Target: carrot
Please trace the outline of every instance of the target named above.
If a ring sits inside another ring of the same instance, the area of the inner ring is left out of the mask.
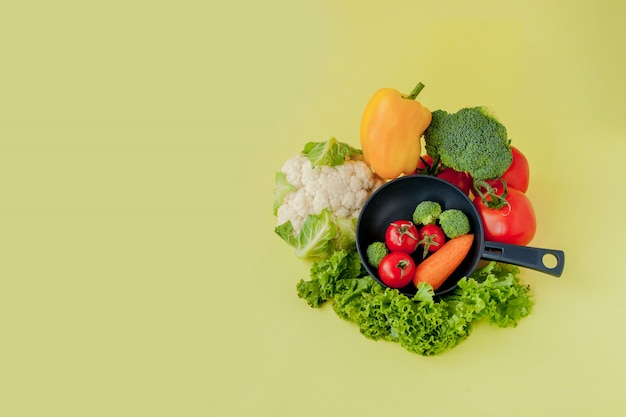
[[[426,282],[432,285],[435,290],[447,279],[462,262],[470,251],[474,238],[474,234],[466,234],[449,240],[440,248],[419,264],[416,266],[416,270],[413,282],[416,286],[420,282]]]

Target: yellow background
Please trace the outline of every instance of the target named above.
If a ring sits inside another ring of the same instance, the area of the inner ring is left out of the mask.
[[[1,1],[0,6],[0,416],[9,416],[482,416],[618,416],[624,413],[626,285],[624,246],[625,133],[626,5],[622,0],[576,1],[296,1],[53,1]],[[314,311],[295,295],[296,281],[308,277],[308,269],[273,232],[272,202],[274,173],[309,140],[322,141],[332,136],[358,146],[358,127],[363,106],[376,89],[389,86],[407,92],[420,80],[426,85],[419,100],[433,110],[484,104],[492,106],[532,165],[530,194],[538,217],[538,232],[532,245],[565,250],[567,261],[561,279],[524,270],[521,278],[532,286],[536,304],[533,313],[514,329],[500,329],[479,322],[470,338],[442,356],[427,358],[408,353],[394,343],[369,341],[351,324],[338,319],[329,306]]]

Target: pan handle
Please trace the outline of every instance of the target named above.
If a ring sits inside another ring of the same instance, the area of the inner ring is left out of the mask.
[[[561,276],[564,266],[565,258],[564,251],[516,245],[493,242],[485,242],[482,254],[482,259],[497,261],[524,267],[552,275],[557,277]],[[556,260],[556,265],[552,266],[553,262],[549,262],[549,267],[545,262],[549,260],[554,261],[554,257]]]

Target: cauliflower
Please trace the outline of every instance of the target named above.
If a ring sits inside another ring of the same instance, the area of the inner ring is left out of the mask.
[[[287,160],[276,177],[274,212],[277,217],[276,233],[296,248],[296,255],[305,258],[323,258],[329,255],[333,249],[339,249],[353,245],[357,218],[362,207],[372,192],[384,183],[360,157],[361,151],[332,138],[326,142],[307,144],[303,152]]]
[[[308,214],[320,214],[323,209],[328,208],[333,216],[340,218],[351,218],[358,217],[361,208],[373,190],[379,186],[382,180],[376,177],[368,165],[359,160],[348,160],[342,165],[333,167],[329,166],[320,166],[313,168],[308,158],[304,155],[300,154],[286,161],[281,170],[285,175],[285,181],[293,186],[293,191],[285,195],[277,211],[277,225],[290,221],[296,232],[300,231]]]

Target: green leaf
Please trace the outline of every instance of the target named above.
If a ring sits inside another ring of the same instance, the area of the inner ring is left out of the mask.
[[[275,184],[274,201],[273,210],[273,214],[276,215],[279,208],[282,205],[284,197],[291,192],[295,191],[295,186],[287,182],[285,173],[280,171],[276,173]]]
[[[296,243],[296,239],[295,232],[292,225],[291,221],[287,221],[287,222],[275,227],[275,233],[282,238],[285,242],[291,246],[294,246]]]
[[[337,218],[336,220],[337,232],[335,240],[335,249],[339,250],[344,249],[349,249],[356,250],[356,224],[359,219],[355,217],[353,218]]]
[[[332,220],[332,215],[328,209],[324,209],[319,215],[308,215],[301,229],[296,238],[295,251],[297,257],[304,258],[327,258],[334,251],[334,244],[333,240],[336,234],[336,227]]]
[[[298,296],[303,299],[312,307],[317,308],[321,306],[326,300],[322,294],[319,282],[317,280],[305,281],[301,279],[298,283],[296,287]]]
[[[334,250],[334,241],[337,231],[336,225],[332,220],[332,215],[328,209],[324,209],[319,215],[309,214],[306,219],[300,231],[296,234],[290,221],[282,224],[275,228],[275,233],[279,235],[285,242],[294,247],[296,256],[300,258],[315,260],[329,257]]]
[[[310,142],[306,144],[302,152],[310,160],[313,167],[321,165],[334,166],[343,165],[347,159],[361,155],[362,151],[342,142],[337,141],[334,137],[325,142]]]
[[[341,250],[339,251],[334,251],[329,258],[319,261],[313,263],[310,271],[310,281],[301,280],[297,286],[298,296],[306,300],[308,304],[314,307],[318,307],[336,293],[336,287],[341,280],[349,280],[358,277],[362,274],[360,259],[357,253],[353,251]]]

